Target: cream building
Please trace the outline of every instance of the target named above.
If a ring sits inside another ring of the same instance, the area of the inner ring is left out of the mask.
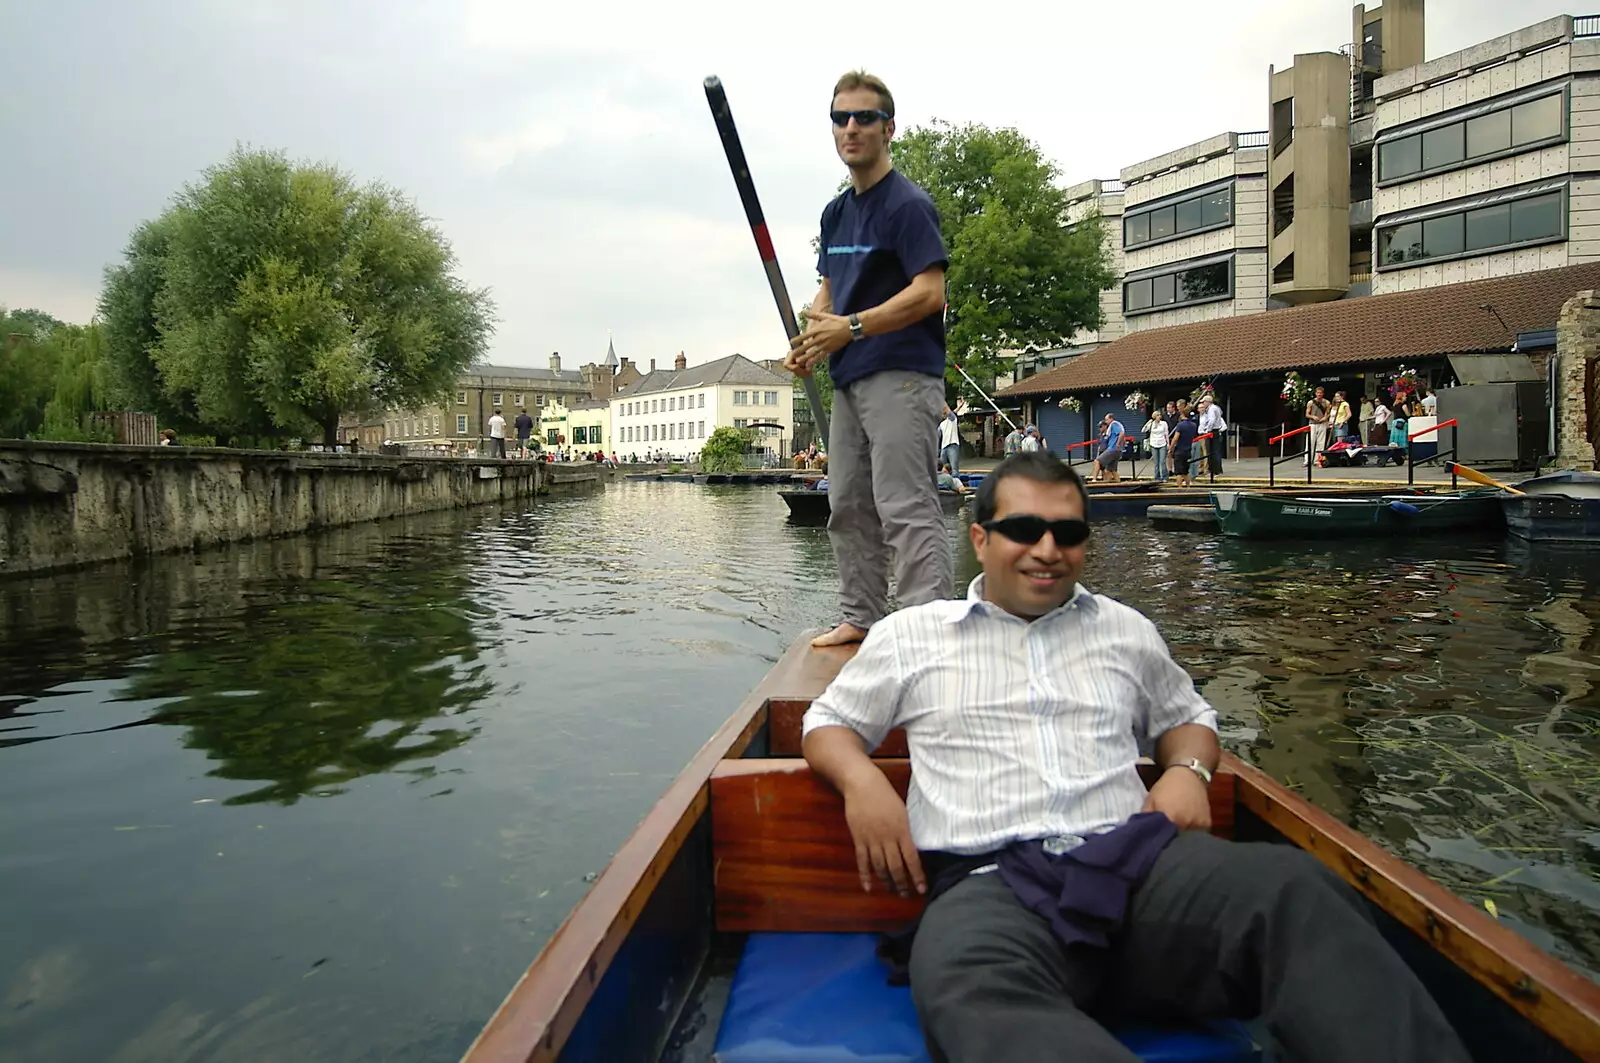
[[[1375,83],[1374,293],[1400,291],[1585,263],[1600,256],[1600,120],[1600,19],[1561,16],[1378,79]]]
[[[692,459],[710,433],[722,425],[743,428],[758,424],[776,425],[756,431],[780,460],[794,436],[793,377],[773,372],[738,354],[689,368],[680,352],[672,370],[654,370],[616,393],[610,403],[610,445],[619,454],[643,454],[660,449],[675,458]]]
[[[1265,311],[1267,296],[1266,134],[1228,132],[1123,169],[1120,311],[1127,332]]]

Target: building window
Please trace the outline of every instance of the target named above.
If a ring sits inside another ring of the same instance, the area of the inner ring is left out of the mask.
[[[1379,269],[1401,267],[1424,261],[1469,257],[1492,252],[1565,239],[1565,194],[1562,189],[1386,226],[1378,229]]]
[[[468,419],[467,415],[457,415],[456,420],[456,430],[458,435],[465,435],[468,430]]]
[[[1502,104],[1492,111],[1379,142],[1379,185],[1414,179],[1566,140],[1567,92],[1562,89],[1530,99]]]
[[[524,407],[524,394],[519,392],[520,393],[514,393],[514,405],[518,407]]]
[[[1219,186],[1212,186],[1189,193],[1174,202],[1170,200],[1150,207],[1133,208],[1124,217],[1123,244],[1128,249],[1161,242],[1195,233],[1226,227],[1232,223],[1234,185],[1231,181]]]
[[[467,401],[467,394],[465,390],[461,390],[456,393],[456,403],[459,405],[466,405]]]
[[[1233,294],[1232,258],[1219,261],[1207,262],[1130,280],[1124,284],[1124,313],[1129,315],[1167,309],[1173,307],[1230,298]]]

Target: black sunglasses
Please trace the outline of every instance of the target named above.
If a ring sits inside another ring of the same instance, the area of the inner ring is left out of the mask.
[[[863,110],[831,110],[830,115],[833,124],[842,128],[848,125],[852,116],[860,127],[872,126],[881,120],[890,120],[893,116],[884,111],[876,109],[867,109]]]
[[[1018,515],[1001,519],[985,521],[979,525],[987,531],[996,532],[1015,542],[1026,545],[1032,545],[1040,541],[1048,530],[1058,548],[1076,547],[1090,538],[1090,528],[1086,521],[1078,519],[1047,520],[1041,517],[1030,515]]]

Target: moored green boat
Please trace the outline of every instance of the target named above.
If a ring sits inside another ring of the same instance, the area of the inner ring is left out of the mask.
[[[1434,494],[1383,495],[1372,497],[1346,497],[1217,491],[1210,495],[1220,528],[1225,535],[1250,538],[1396,537],[1443,531],[1500,531],[1504,528],[1499,489],[1479,488],[1464,491]]]

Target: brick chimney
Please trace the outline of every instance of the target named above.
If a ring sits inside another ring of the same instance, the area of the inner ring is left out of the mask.
[[[674,367],[676,371],[682,371],[686,369],[687,365],[685,353],[681,350],[675,358]]]
[[[549,364],[551,372],[561,372],[561,365],[559,352],[552,352]]]

